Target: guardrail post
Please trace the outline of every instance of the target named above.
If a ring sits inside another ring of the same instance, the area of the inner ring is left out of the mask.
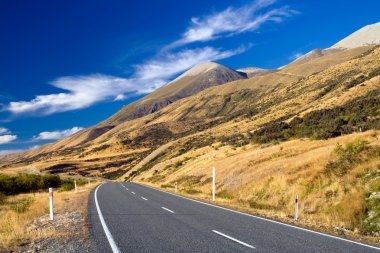
[[[216,175],[214,174],[216,174],[215,169],[215,167],[213,167],[212,174],[212,201],[215,201],[215,179]]]
[[[295,197],[295,203],[294,216],[294,220],[297,221],[298,219],[298,193]]]
[[[50,220],[53,220],[54,218],[54,210],[53,195],[53,188],[49,188],[49,194],[50,210]]]

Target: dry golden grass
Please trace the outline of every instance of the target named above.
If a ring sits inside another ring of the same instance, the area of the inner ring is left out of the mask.
[[[6,203],[0,205],[0,252],[16,250],[20,245],[31,242],[38,239],[62,236],[63,234],[53,229],[44,227],[31,230],[28,229],[29,225],[36,219],[49,213],[49,193],[45,192],[43,193],[39,193],[21,194],[7,197]],[[79,188],[79,192],[71,191],[62,192],[56,191],[54,193],[54,201],[55,215],[62,213],[73,211],[79,212],[86,217],[88,195],[91,189],[95,187],[98,183],[92,183],[90,184]]]
[[[376,169],[380,164],[380,158],[372,159],[355,167],[342,177],[333,177],[324,173],[324,168],[328,161],[334,159],[334,149],[337,143],[344,144],[359,138],[367,141],[372,145],[380,146],[380,131],[372,131],[357,133],[327,140],[295,140],[273,145],[249,145],[238,149],[227,146],[217,148],[207,147],[196,150],[157,164],[153,168],[137,177],[140,182],[151,183],[156,187],[167,186],[173,186],[177,181],[180,192],[185,194],[190,192],[192,197],[210,200],[211,194],[211,186],[210,179],[212,166],[216,166],[217,176],[216,180],[217,188],[218,204],[224,205],[291,222],[294,210],[294,194],[300,194],[300,218],[299,223],[321,229],[326,229],[334,231],[334,226],[350,230],[356,236],[354,232],[360,230],[362,224],[358,223],[358,215],[363,213],[365,206],[365,194],[368,189],[368,184],[359,180],[357,175],[368,169]],[[369,236],[365,239],[380,243],[380,237]],[[171,166],[179,161],[185,161],[183,165],[175,169]]]

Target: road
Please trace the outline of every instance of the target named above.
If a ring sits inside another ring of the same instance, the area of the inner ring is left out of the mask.
[[[252,252],[342,252],[346,253],[371,252],[380,252],[379,248],[308,230],[215,206],[168,193],[135,183],[123,183],[109,182],[99,186],[91,193],[89,201],[89,219],[91,238],[98,252]]]

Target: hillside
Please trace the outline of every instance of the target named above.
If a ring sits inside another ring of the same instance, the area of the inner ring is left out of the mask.
[[[374,24],[365,26],[332,46],[332,48],[339,48],[348,49],[358,47],[365,45],[373,45],[380,44],[380,22]]]
[[[110,179],[134,180],[172,190],[176,183],[181,193],[208,200],[210,192],[210,169],[214,164],[217,168],[217,195],[220,203],[234,206],[287,221],[292,211],[292,199],[295,193],[301,195],[301,223],[312,226],[338,227],[347,233],[367,235],[376,241],[376,233],[380,232],[379,174],[380,156],[380,48],[365,40],[351,48],[341,48],[317,49],[278,70],[265,72],[247,79],[241,73],[215,63],[205,63],[195,67],[153,93],[130,105],[125,106],[116,114],[98,125],[55,143],[27,153],[2,158],[2,169],[10,171],[21,171],[33,166],[47,172],[102,176]]]

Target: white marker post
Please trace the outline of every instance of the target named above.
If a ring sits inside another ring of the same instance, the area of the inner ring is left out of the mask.
[[[216,176],[215,173],[216,175],[215,171],[215,167],[213,167],[212,174],[212,201],[215,201],[215,178]]]
[[[77,183],[75,179],[74,181],[75,187],[75,192],[79,191],[78,190],[77,187]]]
[[[295,198],[295,205],[294,216],[294,220],[297,221],[298,219],[298,193]]]
[[[54,206],[53,201],[53,188],[49,188],[49,194],[50,210],[50,220],[53,220],[54,218],[54,208],[53,204]]]

